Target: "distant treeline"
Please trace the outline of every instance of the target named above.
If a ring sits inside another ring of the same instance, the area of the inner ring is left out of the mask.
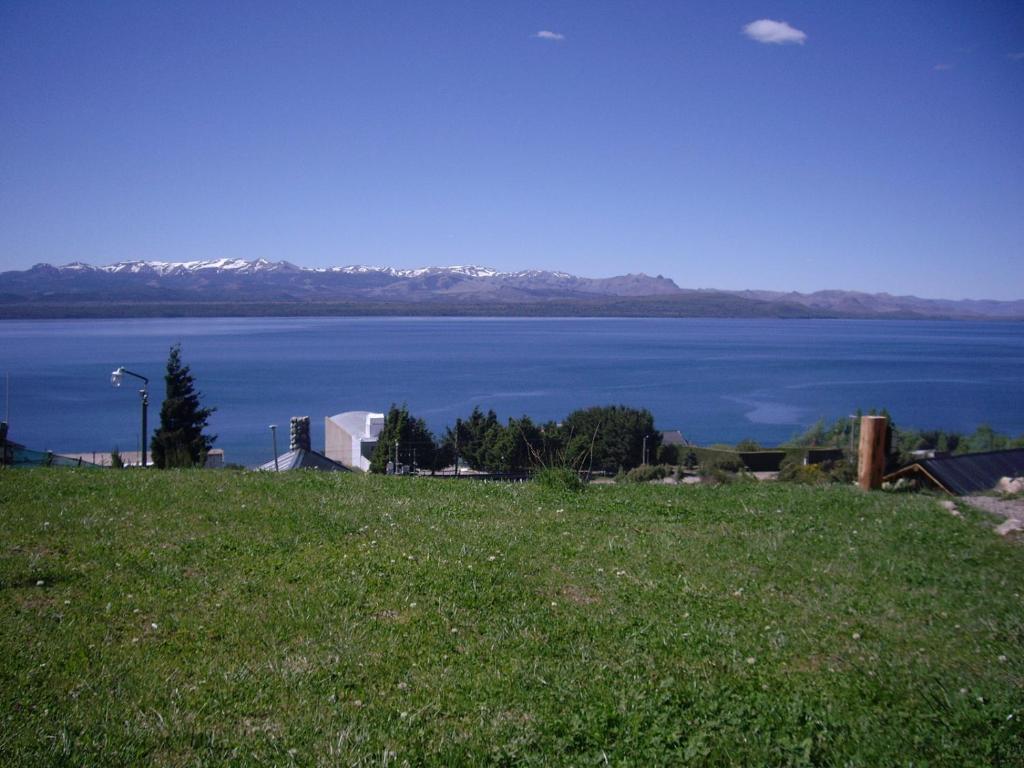
[[[459,463],[477,471],[507,473],[528,471],[548,467],[569,468],[579,471],[615,472],[639,466],[646,461],[674,463],[678,460],[674,446],[661,446],[661,433],[655,430],[653,417],[649,411],[620,405],[595,407],[573,411],[561,422],[534,423],[528,416],[500,421],[493,410],[485,412],[476,407],[467,419],[459,419],[437,439],[422,420],[412,416],[405,405],[391,405],[371,462],[371,472],[385,472],[389,462],[433,471]]]
[[[621,473],[646,464],[723,469],[730,471],[765,469],[820,462],[825,472],[846,480],[855,467],[860,412],[853,418],[838,419],[830,424],[822,420],[797,437],[778,447],[768,449],[749,439],[733,444],[707,447],[665,445],[649,411],[621,405],[594,407],[573,411],[561,422],[536,423],[527,416],[500,421],[493,409],[485,412],[478,407],[436,437],[427,427],[425,421],[410,414],[406,405],[391,405],[371,463],[371,472],[386,472],[390,463],[434,471],[457,464],[482,472],[513,473],[555,467],[584,472]],[[892,423],[890,468],[912,462],[914,451],[968,453],[1024,447],[1024,435],[1014,438],[984,425],[969,434],[939,430],[902,429]]]
[[[1016,437],[997,432],[990,425],[981,425],[971,433],[965,433],[936,429],[927,430],[900,427],[886,410],[882,409],[877,414],[888,417],[892,431],[891,452],[905,461],[909,461],[915,451],[934,451],[938,453],[959,454],[974,453],[1015,448],[1024,448],[1024,434]],[[821,419],[800,436],[786,444],[787,447],[855,447],[859,434],[860,410],[854,418],[840,418],[829,424]]]

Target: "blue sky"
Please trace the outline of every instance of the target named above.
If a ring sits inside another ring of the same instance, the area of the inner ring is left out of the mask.
[[[596,277],[638,271],[669,276],[685,287],[796,289],[840,288],[942,297],[1024,298],[1024,4],[1017,2],[479,2],[27,2],[0,2],[0,270],[79,260],[97,264],[133,259],[187,260],[228,257],[286,259],[304,266],[359,263],[398,266],[481,264],[504,269],[546,268]]]

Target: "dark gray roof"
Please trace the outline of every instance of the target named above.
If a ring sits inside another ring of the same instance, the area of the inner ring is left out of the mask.
[[[661,432],[662,440],[662,445],[687,445],[687,442],[679,430],[669,430]]]
[[[293,449],[278,456],[277,463],[278,471],[286,471],[296,469],[312,469],[324,471],[350,471],[348,468],[315,451],[302,449]],[[273,459],[257,467],[259,470],[270,471],[275,471],[275,463]]]
[[[921,460],[914,465],[924,471],[949,492],[959,495],[988,491],[994,488],[1002,477],[1015,477],[1024,475],[1024,449],[1008,450],[940,457]]]

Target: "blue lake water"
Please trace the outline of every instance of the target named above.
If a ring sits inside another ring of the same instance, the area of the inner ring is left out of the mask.
[[[890,321],[659,319],[206,318],[195,319],[0,321],[0,375],[9,374],[11,438],[32,448],[60,452],[137,450],[140,424],[138,398],[131,387],[112,389],[109,372],[121,364],[151,378],[150,424],[156,426],[162,394],[162,376],[169,346],[179,340],[206,404],[218,407],[210,425],[228,461],[250,465],[272,458],[269,424],[277,423],[284,443],[290,415],[311,415],[314,447],[323,448],[323,417],[347,410],[385,410],[391,402],[405,402],[437,432],[478,405],[505,417],[527,414],[539,421],[561,418],[578,407],[618,403],[649,408],[659,429],[677,429],[697,443],[734,442],[748,436],[768,445],[784,441],[821,418],[838,419],[858,409],[889,408],[897,425],[970,431],[983,422],[1010,434],[1024,433],[1024,323]]]

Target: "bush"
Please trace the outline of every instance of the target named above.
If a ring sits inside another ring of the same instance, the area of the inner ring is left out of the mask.
[[[817,464],[804,465],[800,459],[788,458],[781,464],[778,480],[808,485],[823,485],[833,483],[850,483],[856,479],[856,469],[853,464],[845,461],[828,461]]]
[[[726,483],[734,481],[745,469],[744,465],[738,456],[726,455],[719,455],[707,459],[700,464],[699,475],[705,482]]]
[[[585,485],[577,472],[567,468],[544,468],[535,474],[533,479],[539,486],[553,490],[578,492],[584,489]]]
[[[617,482],[638,483],[660,480],[670,475],[671,471],[668,467],[662,466],[642,465],[631,470],[622,477],[621,480],[617,477]]]
[[[718,470],[726,472],[738,473],[742,471],[746,468],[741,460],[738,456],[721,455],[709,458],[700,464],[701,472]]]

